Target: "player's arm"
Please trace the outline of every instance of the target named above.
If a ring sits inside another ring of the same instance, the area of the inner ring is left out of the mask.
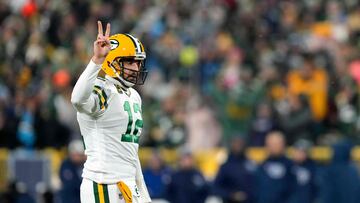
[[[97,108],[97,105],[96,98],[92,93],[94,85],[98,72],[101,67],[101,65],[96,64],[91,60],[84,71],[83,72],[80,76],[74,87],[71,97],[71,101],[75,108],[80,112],[89,113],[89,114],[95,112]]]
[[[138,187],[140,195],[141,202],[148,203],[152,202],[148,191],[147,188],[143,175],[141,165],[139,158],[137,158],[136,165],[136,178],[135,176],[136,183]]]
[[[110,31],[110,25],[108,22],[106,30],[105,35],[103,34],[102,25],[100,21],[98,21],[98,34],[97,39],[94,43],[94,54],[91,60],[84,71],[83,71],[74,87],[71,98],[71,101],[75,108],[80,112],[91,113],[95,112],[97,108],[99,103],[96,95],[92,94],[94,89],[95,81],[102,64],[110,50],[110,43],[109,39]]]

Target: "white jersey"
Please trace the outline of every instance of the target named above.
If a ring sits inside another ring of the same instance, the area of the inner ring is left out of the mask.
[[[72,96],[71,100],[77,111],[77,118],[79,123],[85,146],[85,154],[88,156],[84,166],[82,177],[103,184],[113,184],[125,180],[129,180],[142,179],[142,174],[138,156],[139,138],[143,124],[141,113],[141,99],[137,91],[132,88],[124,89],[103,78],[96,78],[101,67],[91,61],[79,78],[73,90]]]

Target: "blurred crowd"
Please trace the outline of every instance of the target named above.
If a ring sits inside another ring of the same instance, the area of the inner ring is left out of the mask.
[[[186,144],[192,149],[205,149],[225,145],[233,137],[243,137],[253,146],[264,146],[264,135],[272,130],[281,130],[285,135],[289,144],[300,138],[306,138],[318,144],[324,144],[328,137],[346,136],[355,142],[359,141],[360,124],[357,86],[360,81],[359,33],[360,29],[360,4],[353,0],[342,1],[282,1],[272,0],[260,1],[208,0],[196,1],[124,1],[120,2],[74,0],[62,2],[43,0],[16,0],[0,2],[0,25],[1,32],[0,51],[0,146],[12,148],[22,146],[30,148],[57,147],[65,146],[69,141],[80,137],[75,113],[68,99],[75,81],[88,62],[92,53],[92,42],[96,33],[96,19],[112,23],[112,33],[125,32],[133,33],[143,41],[147,54],[146,64],[151,73],[144,87],[137,87],[143,96],[145,127],[142,140],[142,145],[176,147]]]
[[[287,145],[292,145],[299,140],[305,140],[316,145],[331,145],[337,140],[345,138],[353,144],[360,144],[360,104],[358,88],[360,81],[360,3],[356,0],[289,0],[285,1],[277,0],[126,0],[122,1],[78,0],[59,1],[51,0],[2,0],[0,6],[0,146],[13,150],[19,147],[30,150],[51,147],[59,149],[68,145],[70,141],[81,139],[75,112],[70,102],[72,88],[80,74],[91,58],[93,42],[96,36],[96,21],[111,22],[111,33],[131,33],[143,42],[147,55],[146,66],[149,70],[149,75],[144,86],[137,87],[143,98],[144,129],[141,140],[141,146],[178,148],[185,147],[191,151],[211,149],[217,147],[229,147],[232,139],[241,139],[249,146],[265,146],[266,135],[275,130],[283,134]],[[218,183],[223,185],[223,177],[219,175]],[[244,198],[244,194],[236,193],[237,198]],[[198,178],[199,185],[203,179]]]
[[[215,178],[210,181],[206,180],[195,167],[191,154],[182,152],[180,158],[178,168],[172,171],[165,165],[161,165],[161,159],[156,158],[156,152],[151,160],[149,168],[144,171],[144,176],[149,188],[150,194],[155,198],[163,198],[172,203],[199,202],[204,202],[209,195],[219,197],[223,203],[355,203],[360,201],[360,177],[355,164],[350,161],[350,151],[352,144],[346,140],[333,145],[334,155],[330,164],[325,165],[314,162],[309,156],[309,151],[312,145],[309,141],[302,139],[295,142],[290,160],[285,154],[286,141],[284,135],[278,131],[273,131],[266,136],[265,145],[268,156],[262,163],[258,164],[248,159],[245,155],[246,144],[242,137],[232,137],[227,159],[221,166]]]

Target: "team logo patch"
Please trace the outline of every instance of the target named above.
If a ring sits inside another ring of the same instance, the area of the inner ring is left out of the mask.
[[[139,190],[136,184],[134,187],[134,192],[135,192],[134,196],[139,198],[140,196]]]
[[[111,50],[113,50],[119,46],[119,42],[117,40],[113,39],[111,39],[110,42],[110,46]]]

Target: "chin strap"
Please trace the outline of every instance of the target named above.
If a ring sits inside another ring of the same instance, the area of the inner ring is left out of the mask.
[[[115,77],[106,77],[115,84],[120,83],[117,85],[119,85],[127,89],[130,87],[134,86],[135,84],[132,83],[127,81],[121,77],[114,67],[113,67],[111,63],[108,62],[108,65],[112,70],[115,75]],[[122,68],[123,66],[122,61],[120,65]],[[115,82],[116,81],[118,82]]]

